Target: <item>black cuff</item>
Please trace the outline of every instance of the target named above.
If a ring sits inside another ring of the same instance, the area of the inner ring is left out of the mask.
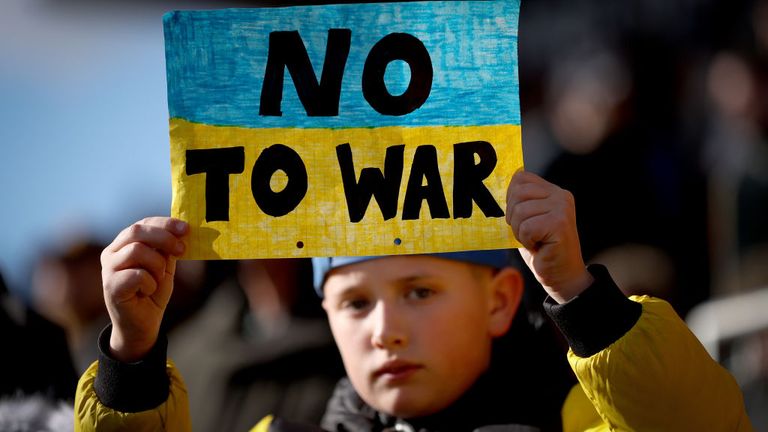
[[[98,343],[99,349],[99,365],[94,387],[96,395],[104,405],[117,411],[134,413],[155,408],[167,400],[169,394],[170,380],[166,372],[166,361],[167,339],[165,335],[161,335],[155,345],[145,358],[133,363],[125,363],[112,358],[109,354],[109,344],[112,328],[111,323],[100,334]]]
[[[558,304],[548,296],[545,300],[544,309],[561,330],[573,352],[580,357],[584,358],[589,357],[606,348],[619,339],[635,325],[642,312],[642,305],[630,300],[621,292],[612,279],[604,265],[591,265],[587,268],[594,278],[594,283],[578,296],[564,304]]]

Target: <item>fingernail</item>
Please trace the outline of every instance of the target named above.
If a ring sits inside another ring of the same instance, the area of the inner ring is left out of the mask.
[[[179,255],[183,254],[184,250],[185,250],[185,246],[183,242],[180,241],[176,243],[175,250],[174,249],[175,254]]]
[[[175,225],[175,227],[176,231],[180,234],[184,234],[186,231],[188,227],[188,224],[185,222],[181,221],[177,221]]]

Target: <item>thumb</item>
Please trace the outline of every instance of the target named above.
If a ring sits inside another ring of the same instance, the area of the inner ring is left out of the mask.
[[[531,252],[527,249],[524,247],[519,247],[518,250],[522,258],[531,271],[534,271],[533,264],[532,259],[533,261],[533,256]]]
[[[520,247],[518,250],[522,258],[526,265],[530,270],[536,278],[539,281],[539,275],[536,270],[534,263],[534,257],[533,253],[524,247]]]

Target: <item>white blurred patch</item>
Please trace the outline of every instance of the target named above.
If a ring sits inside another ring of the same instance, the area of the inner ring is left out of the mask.
[[[38,395],[31,396],[16,396],[8,398],[0,399],[0,431],[9,432],[66,432],[73,431],[74,425],[74,415],[72,405],[59,401],[53,401]]]

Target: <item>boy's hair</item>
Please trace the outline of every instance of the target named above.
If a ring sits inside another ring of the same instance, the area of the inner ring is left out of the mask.
[[[506,267],[515,267],[510,256],[510,250],[495,250],[452,252],[446,253],[424,254],[428,256],[486,266],[498,269]],[[383,258],[387,256],[356,256],[354,257],[336,257],[312,258],[313,267],[314,287],[317,294],[321,299],[323,296],[323,285],[328,274],[332,269],[347,265],[379,258]]]

